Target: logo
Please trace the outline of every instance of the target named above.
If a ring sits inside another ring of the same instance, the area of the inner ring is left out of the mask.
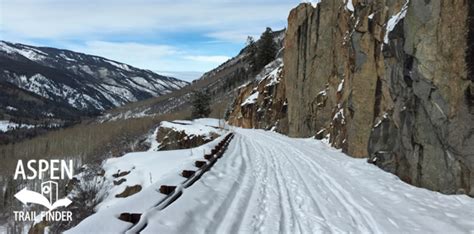
[[[39,204],[45,207],[50,211],[62,206],[66,207],[73,202],[67,198],[62,199],[57,201],[58,193],[57,189],[58,185],[55,181],[48,181],[41,184],[41,194],[37,192],[28,190],[26,187],[14,195],[19,201],[26,205],[29,203]]]
[[[18,199],[23,205],[34,204],[39,205],[47,209],[47,211],[42,211],[39,215],[39,217],[35,211],[14,211],[15,221],[33,221],[37,219],[46,219],[46,221],[72,221],[72,213],[69,211],[56,211],[54,210],[60,207],[68,207],[72,202],[68,197],[58,199],[58,183],[52,180],[41,183],[41,192],[32,191],[25,187],[14,195],[16,199]],[[62,179],[71,179],[73,175],[73,167],[72,160],[67,161],[65,160],[29,160],[26,165],[29,172],[27,176],[22,160],[19,160],[15,172],[14,179],[16,180],[20,177],[24,180],[30,180],[43,179],[47,175],[49,175],[51,179],[57,180]]]

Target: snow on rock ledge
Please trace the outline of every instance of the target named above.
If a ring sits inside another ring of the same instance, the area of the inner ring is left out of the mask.
[[[255,80],[245,85],[238,88],[237,92],[237,96],[233,103],[232,108],[228,113],[228,118],[229,124],[245,128],[261,128],[286,133],[287,131],[287,120],[286,115],[287,105],[285,93],[285,87],[282,82],[283,78],[283,61],[280,57],[269,64],[256,76]]]
[[[205,119],[197,119],[192,121],[182,120],[170,121],[172,122],[165,121],[161,122],[156,135],[156,139],[159,144],[156,150],[165,150],[186,149],[202,145],[213,140],[224,133],[223,126],[224,121],[216,119]]]

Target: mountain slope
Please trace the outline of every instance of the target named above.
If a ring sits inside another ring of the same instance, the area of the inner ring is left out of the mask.
[[[182,89],[166,95],[151,99],[127,105],[107,112],[100,121],[106,121],[127,118],[134,118],[144,116],[157,115],[190,109],[191,94],[196,91],[204,90],[211,95],[212,110],[211,117],[222,118],[235,97],[237,88],[246,83],[253,80],[259,71],[254,71],[250,67],[250,53],[247,45],[234,57],[212,70],[203,74],[201,78],[194,81],[188,86]],[[285,29],[272,32],[273,38],[276,44],[276,48],[282,55]],[[258,46],[260,40],[256,40]]]
[[[161,184],[175,185],[184,180],[179,173],[184,169],[194,169],[193,162],[215,145],[220,139],[201,147],[183,151],[143,152],[109,160],[105,165],[109,165],[105,176],[114,179],[111,174],[121,171],[132,171],[124,177],[124,184],[112,186],[108,191],[122,192],[119,188],[139,184],[143,187],[141,191],[127,198],[114,198],[115,192],[108,196],[113,198],[98,206],[97,212],[66,233],[110,232],[147,233],[399,233],[424,232],[457,233],[468,232],[474,229],[474,201],[465,195],[449,196],[408,185],[397,178],[360,159],[351,158],[315,139],[294,139],[273,132],[235,128],[235,137],[221,159],[192,186],[183,189],[182,195],[167,207],[161,210],[156,206],[165,196],[159,192]],[[139,222],[135,225],[118,219],[122,211],[141,214]],[[159,169],[163,164],[155,160],[153,166],[147,161],[157,159],[163,161],[174,160],[166,170]],[[179,155],[180,159],[173,157],[164,157],[173,154]],[[150,172],[154,175],[152,180],[148,179]]]
[[[79,112],[94,113],[140,100],[162,95],[186,86],[187,82],[172,78],[159,75],[147,70],[140,69],[121,63],[100,57],[71,51],[44,47],[37,47],[0,41],[0,83],[9,83],[25,91],[45,98],[60,105],[65,105],[75,109]],[[7,102],[2,102],[1,109],[11,106],[20,110],[22,106],[15,106]]]

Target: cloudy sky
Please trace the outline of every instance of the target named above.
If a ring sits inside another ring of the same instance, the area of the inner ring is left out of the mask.
[[[42,46],[48,46],[67,49],[102,56],[142,68],[158,71],[189,73],[208,71],[238,53],[243,46],[248,35],[258,36],[268,25],[275,30],[284,28],[289,11],[302,0],[183,0],[0,0],[0,35],[2,40]]]

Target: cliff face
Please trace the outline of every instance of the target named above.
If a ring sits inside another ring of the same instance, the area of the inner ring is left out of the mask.
[[[319,138],[327,137],[332,145],[355,157],[369,157],[369,162],[397,175],[406,182],[446,193],[467,193],[474,197],[474,94],[472,68],[474,62],[472,50],[474,20],[467,20],[474,15],[472,2],[460,0],[446,1],[364,0],[340,1],[324,0],[315,7],[305,2],[292,10],[288,18],[288,27],[285,37],[284,68],[279,89],[283,90],[287,106],[284,113],[265,114],[283,118],[288,121],[288,135],[298,137],[315,136]],[[230,122],[245,127],[263,127],[258,117],[258,108],[252,108],[242,112],[242,118],[250,121]],[[255,82],[241,91],[233,107],[240,105],[260,87]],[[266,112],[275,112],[279,110],[267,108]],[[233,112],[230,120],[237,115]]]
[[[398,26],[398,32],[389,35],[391,39],[385,54],[386,74],[382,83],[383,88],[389,90],[389,96],[382,98],[381,106],[375,106],[387,114],[373,130],[368,147],[370,159],[386,170],[396,174],[409,183],[447,193],[467,193],[474,197],[474,113],[471,93],[472,81],[468,77],[468,41],[466,36],[469,31],[468,20],[468,1],[412,1],[408,6],[406,18]]]
[[[382,49],[386,23],[389,15],[399,12],[403,4],[396,1],[371,1],[371,3],[334,1],[323,1],[315,8],[309,4],[303,4],[292,10],[288,18],[288,27],[285,44],[285,54],[284,58],[288,101],[289,105],[289,132],[291,136],[305,137],[313,135],[317,132],[330,134],[330,140],[333,145],[356,157],[367,157],[367,146],[374,120],[380,111],[374,108],[381,92],[377,87],[384,74],[384,63]]]
[[[315,8],[308,4],[303,4],[291,11],[286,35],[284,59],[288,102],[289,133],[293,136],[310,136],[326,132],[332,145],[355,157],[370,157],[370,161],[384,169],[398,175],[406,182],[446,193],[468,193],[474,196],[474,149],[472,97],[469,87],[473,84],[467,77],[468,59],[468,1],[412,1],[408,3],[401,1],[360,1],[352,0],[352,4],[339,1],[323,1]]]

